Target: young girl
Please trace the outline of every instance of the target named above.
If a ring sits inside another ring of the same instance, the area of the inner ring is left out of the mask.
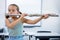
[[[48,18],[50,16],[47,14],[43,15],[40,17],[34,20],[32,20],[24,18],[24,17],[28,15],[29,14],[22,13],[19,11],[19,7],[15,4],[10,4],[8,8],[8,13],[11,14],[20,14],[22,15],[18,18],[14,16],[8,17],[6,17],[6,20],[5,20],[7,28],[8,28],[9,36],[10,37],[9,40],[23,40],[23,35],[22,37],[23,33],[23,23],[31,24],[35,24],[41,20],[44,19]]]

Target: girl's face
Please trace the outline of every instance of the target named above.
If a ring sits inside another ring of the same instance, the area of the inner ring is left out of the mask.
[[[8,8],[8,13],[11,14],[18,14],[17,7],[15,6],[11,6],[11,4]]]

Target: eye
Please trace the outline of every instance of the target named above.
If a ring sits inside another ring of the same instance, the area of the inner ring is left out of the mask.
[[[7,10],[10,12],[12,10]]]
[[[11,10],[14,12],[16,10]]]

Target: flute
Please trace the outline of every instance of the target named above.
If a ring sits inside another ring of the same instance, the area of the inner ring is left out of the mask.
[[[29,14],[26,16],[32,17],[37,16],[35,17],[40,16],[44,16],[41,14]],[[21,16],[21,14],[5,14],[5,16]],[[49,16],[54,17],[59,17],[59,15],[53,14],[48,14]]]

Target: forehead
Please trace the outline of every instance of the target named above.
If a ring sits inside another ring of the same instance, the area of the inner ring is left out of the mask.
[[[17,9],[17,7],[15,6],[10,5],[8,8],[9,9]]]

